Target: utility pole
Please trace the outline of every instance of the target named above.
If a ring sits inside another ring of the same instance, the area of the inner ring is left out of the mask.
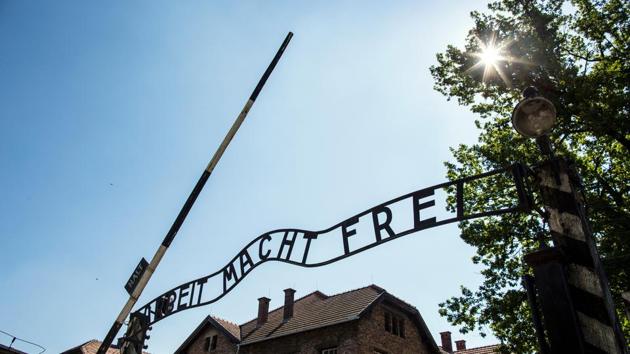
[[[218,163],[224,152],[245,119],[248,113],[273,70],[283,54],[294,33],[289,32],[283,42],[276,54],[264,73],[230,129],[226,135],[196,184],[166,235],[164,239],[149,263],[142,260],[132,275],[126,286],[127,290],[131,295],[105,337],[96,354],[105,354],[122,326],[124,321],[128,316],[170,245],[174,239],[201,191],[205,185],[212,172]]]

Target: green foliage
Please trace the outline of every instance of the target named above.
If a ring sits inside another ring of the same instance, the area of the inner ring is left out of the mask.
[[[471,12],[475,25],[468,35],[463,49],[448,46],[445,52],[437,55],[438,64],[431,68],[436,90],[470,109],[480,116],[475,122],[480,131],[479,142],[473,145],[461,145],[451,150],[457,163],[446,163],[449,178],[454,179],[505,166],[518,160],[531,165],[542,159],[534,142],[520,136],[511,127],[510,118],[512,110],[526,86],[536,86],[542,95],[553,102],[558,112],[558,120],[551,138],[558,154],[574,159],[583,179],[589,216],[615,299],[620,305],[620,293],[630,289],[630,154],[630,2],[622,0],[503,0],[489,4],[487,13]],[[478,250],[473,262],[483,265],[484,282],[476,291],[462,287],[461,294],[440,304],[440,313],[463,332],[491,330],[505,345],[506,352],[527,353],[535,351],[536,345],[525,294],[519,278],[529,271],[523,264],[521,256],[537,247],[535,240],[544,227],[538,215],[526,215],[510,215],[464,222],[460,224],[463,240]],[[466,192],[470,208],[511,198],[510,193],[499,183],[481,183]],[[483,43],[493,39],[504,46],[504,57],[484,80],[483,67],[475,66]],[[630,335],[630,322],[623,320],[624,331]]]

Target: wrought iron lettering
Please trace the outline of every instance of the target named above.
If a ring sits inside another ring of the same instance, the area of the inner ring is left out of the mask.
[[[147,316],[151,324],[180,311],[213,303],[219,300],[238,284],[248,274],[259,265],[268,261],[278,261],[305,267],[318,267],[343,259],[381,244],[418,231],[454,222],[486,216],[528,210],[529,197],[523,186],[522,166],[518,164],[509,167],[478,175],[429,187],[401,196],[346,219],[327,229],[319,231],[312,231],[297,229],[280,229],[262,234],[250,242],[219,271],[183,284],[154,299],[137,311]],[[484,178],[508,174],[514,190],[516,205],[494,206],[494,210],[485,210],[467,213],[464,192],[467,185],[483,181]],[[448,197],[452,197],[455,202],[454,213],[444,218],[432,215],[437,212],[436,203],[438,190],[445,190]],[[312,251],[319,245],[326,249],[323,255]],[[336,247],[337,251],[330,255],[330,250]]]

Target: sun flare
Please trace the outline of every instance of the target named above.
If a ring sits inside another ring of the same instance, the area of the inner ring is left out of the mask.
[[[511,83],[510,79],[505,73],[503,69],[503,63],[509,61],[515,61],[508,55],[507,48],[511,42],[501,42],[497,43],[496,39],[493,35],[489,40],[485,42],[478,38],[477,39],[480,50],[479,52],[472,53],[478,60],[468,71],[479,69],[483,67],[483,82],[487,82],[493,75],[498,75],[505,84],[509,87]]]
[[[493,47],[494,46],[490,46],[488,47],[487,47],[480,53],[479,58],[487,67],[488,65],[495,66],[499,60],[503,60],[497,48]]]

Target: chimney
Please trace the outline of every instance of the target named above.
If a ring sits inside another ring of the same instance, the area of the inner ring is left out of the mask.
[[[442,347],[442,349],[447,352],[450,353],[454,352],[453,351],[452,346],[451,333],[450,331],[440,332]]]
[[[294,307],[294,295],[296,291],[293,289],[289,288],[284,290],[285,296],[285,298],[283,310],[283,320],[286,321],[293,317]]]
[[[260,326],[267,322],[269,309],[269,305],[270,299],[265,297],[262,297],[258,299],[259,304],[258,309],[257,326]]]
[[[458,351],[462,350],[466,350],[466,345],[465,340],[458,340],[456,341],[455,342],[456,346],[456,350]]]

